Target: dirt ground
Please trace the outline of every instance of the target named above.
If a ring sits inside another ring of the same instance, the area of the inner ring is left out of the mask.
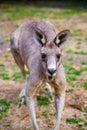
[[[66,100],[64,109],[61,122],[60,129],[61,130],[87,130],[87,126],[84,126],[80,124],[66,123],[66,119],[72,117],[72,118],[76,117],[77,118],[81,118],[85,121],[87,122],[87,116],[86,119],[84,115],[85,113],[82,107],[83,105],[87,106],[87,89],[84,89],[82,86],[81,82],[87,81],[87,71],[85,71],[78,76],[77,80],[71,82],[77,82],[79,85],[79,87],[74,87],[72,92],[66,92]],[[79,31],[80,33],[76,36],[70,36],[70,41],[67,47],[67,44],[64,50],[63,59],[66,62],[71,62],[67,59],[69,59],[69,57],[73,57],[73,63],[74,67],[78,69],[79,68],[82,66],[80,64],[82,60],[87,61],[87,55],[81,56],[83,55],[77,55],[73,53],[72,53],[68,50],[72,49],[72,51],[80,50],[87,52],[87,40],[83,40],[87,38],[87,16],[80,17],[76,16],[73,16],[72,18],[68,20],[65,18],[55,20],[51,20],[56,26],[58,22],[59,24],[60,22],[59,29],[61,30],[67,28],[71,30],[72,31],[77,30],[81,30]],[[29,130],[33,130],[33,128],[29,114],[28,114],[26,106],[23,105],[20,109],[19,109],[17,105],[12,103],[13,104],[11,104],[6,117],[5,117],[0,120],[0,130]],[[10,79],[8,80],[3,80],[1,77],[0,82],[0,99],[7,99],[12,102],[18,99],[18,96],[20,92],[21,86],[22,81],[18,81]],[[0,63],[2,63],[4,64],[4,68],[2,67],[0,67],[0,71],[2,71],[2,69],[7,69],[10,74],[10,76],[13,72],[13,70],[11,68],[12,64],[13,66],[14,61],[10,51],[9,50],[9,41],[5,41],[5,43],[1,45],[0,46]],[[55,116],[48,115],[46,116],[42,116],[42,111],[46,109],[44,106],[38,106],[37,109],[37,121],[41,130],[53,130],[55,122]],[[0,21],[0,38],[2,42],[5,36],[9,36],[14,29],[21,23],[21,20],[14,23],[12,22]],[[52,112],[54,109],[54,99],[48,107],[47,105],[47,109],[50,109]],[[71,89],[72,89],[72,87],[68,82],[67,84],[67,91]],[[77,42],[79,38],[82,43],[79,45],[77,45]],[[20,71],[18,70],[20,69],[16,68],[15,72]]]

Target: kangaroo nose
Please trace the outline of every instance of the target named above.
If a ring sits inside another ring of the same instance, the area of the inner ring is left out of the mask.
[[[52,75],[56,72],[56,69],[48,69],[48,73]]]

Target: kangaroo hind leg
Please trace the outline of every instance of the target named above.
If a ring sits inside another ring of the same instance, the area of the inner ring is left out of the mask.
[[[19,95],[19,106],[20,108],[22,104],[25,96],[26,82],[26,74],[25,70],[24,63],[20,55],[15,46],[14,42],[12,42],[11,45],[11,50],[15,61],[19,67],[21,71],[23,78],[23,82],[21,91]]]

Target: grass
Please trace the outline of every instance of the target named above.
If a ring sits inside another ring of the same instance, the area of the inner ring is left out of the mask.
[[[87,71],[87,67],[83,67],[82,66],[81,71],[85,72],[83,71]]]
[[[73,124],[77,124],[83,121],[81,118],[67,118],[66,121],[66,123]]]
[[[74,53],[78,55],[87,55],[87,52],[83,51],[75,51]]]
[[[82,34],[82,30],[78,29],[79,30],[74,30],[71,32],[71,36],[75,36],[73,37],[78,36]]]
[[[0,77],[4,80],[9,80],[10,78],[9,73],[6,71],[2,71],[4,72],[0,72]]]
[[[71,75],[66,75],[66,79],[68,82],[76,80],[78,78],[73,74]]]
[[[83,51],[75,51],[74,54],[81,55],[87,55],[87,52]]]
[[[73,67],[73,64],[69,63],[71,62],[67,63],[66,62],[62,64],[64,64],[64,66],[66,74],[66,78],[68,82],[73,81],[77,79],[77,75],[78,77],[82,72],[83,70],[80,69],[78,70]]]
[[[0,42],[0,45],[3,45],[4,43],[5,42]]]
[[[5,54],[4,57],[7,58],[10,56],[7,54]]]
[[[17,66],[18,65],[14,62],[11,67],[11,69],[15,71]]]
[[[13,77],[14,80],[22,80],[22,76],[21,72],[15,72],[12,77]]]
[[[44,19],[49,18],[53,19],[55,18],[62,17],[66,16],[68,18],[72,17],[74,15],[78,15],[80,16],[86,12],[82,9],[76,8],[71,8],[61,9],[61,10],[57,8],[53,9],[55,8],[49,7],[51,8],[46,7],[34,6],[29,6],[28,4],[24,4],[20,3],[21,4],[0,4],[0,17],[5,20],[11,20],[22,19],[26,17],[30,17],[35,18],[35,17]]]
[[[80,45],[82,44],[82,41],[78,41],[77,44]]]
[[[48,116],[50,111],[50,110],[47,109],[43,111],[42,114],[44,116]]]
[[[6,99],[0,99],[0,119],[5,118],[3,117],[7,116],[7,112],[10,106],[10,102]]]
[[[74,91],[73,89],[69,89],[65,91],[68,93],[70,93]]]
[[[4,67],[4,63],[3,65],[1,62],[0,67]]]
[[[87,106],[84,106],[84,110],[87,114]]]
[[[54,111],[56,110],[52,111],[48,109],[45,109],[42,113],[43,116],[56,116],[56,111]]]
[[[86,80],[83,84],[83,86],[87,91],[87,82]]]
[[[69,61],[73,61],[73,57],[69,57],[68,59]]]
[[[78,87],[79,85],[79,84],[75,82],[71,82],[70,85],[73,87]]]
[[[87,61],[83,61],[82,60],[81,65],[87,65]]]
[[[83,127],[87,127],[87,121],[86,123],[83,119],[79,118],[67,118],[66,121],[66,123],[73,124],[79,124]],[[87,106],[85,106],[83,107],[86,114],[85,113],[86,116],[85,117],[87,118]]]
[[[41,106],[49,106],[50,105],[50,101],[48,97],[46,96],[38,96],[37,99],[38,105]]]
[[[70,48],[69,48],[65,51],[68,53],[72,53],[74,51]]]

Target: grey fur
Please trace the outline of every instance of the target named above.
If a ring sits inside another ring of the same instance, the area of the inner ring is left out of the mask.
[[[56,125],[54,130],[59,130],[59,126],[62,112],[64,105],[65,96],[66,84],[66,80],[64,71],[63,66],[61,62],[61,56],[60,58],[61,52],[61,45],[66,41],[67,37],[69,34],[69,30],[65,30],[59,33],[59,32],[53,24],[48,21],[43,21],[39,22],[26,22],[21,25],[16,31],[12,33],[11,38],[11,48],[13,56],[21,71],[23,76],[24,81],[23,83],[21,92],[19,96],[19,103],[21,107],[21,102],[23,97],[25,96],[29,112],[30,115],[32,120],[33,125],[35,130],[39,130],[36,119],[35,106],[35,101],[36,95],[39,90],[43,84],[47,82],[48,84],[54,88],[55,92],[55,97],[56,117]],[[24,66],[26,65],[30,72],[30,73],[27,79],[26,78],[25,70]],[[43,56],[43,60],[42,58]]]

